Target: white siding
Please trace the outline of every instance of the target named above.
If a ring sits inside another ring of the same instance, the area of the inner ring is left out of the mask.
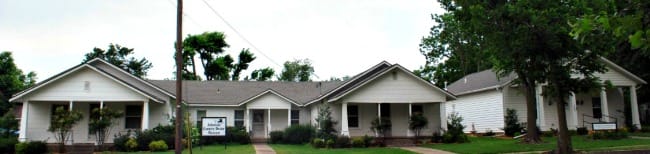
[[[592,127],[588,123],[597,121],[592,118],[588,117],[584,117],[583,115],[593,116],[593,103],[601,103],[599,102],[592,102],[592,97],[600,97],[599,93],[594,94],[586,93],[579,93],[576,100],[578,103],[581,101],[584,103],[581,105],[577,104],[578,116],[578,127],[586,127],[590,129]],[[625,106],[623,98],[623,94],[617,89],[607,89],[607,93],[609,112],[610,115],[615,117],[618,119],[618,123],[620,127],[625,126],[624,117],[625,119],[624,110],[624,106]],[[589,122],[584,124],[583,121]]]
[[[245,108],[235,107],[190,107],[188,111],[190,114],[191,120],[192,122],[196,122],[198,118],[197,115],[197,111],[200,110],[205,110],[206,112],[206,116],[209,117],[226,117],[227,121],[226,125],[229,126],[233,126],[234,128],[234,111],[237,110],[245,110]],[[246,119],[246,115],[244,115],[245,120]],[[252,113],[251,111],[251,115],[252,117]]]
[[[506,109],[513,109],[517,111],[517,115],[520,122],[527,122],[527,112],[526,101],[524,93],[517,87],[510,87],[508,86],[503,88],[504,101],[504,107],[503,111],[504,117],[506,113]]]
[[[103,75],[102,75],[95,71],[88,68],[83,68],[76,72],[68,75],[37,90],[29,94],[28,100],[57,101],[67,101],[71,100],[78,101],[115,100],[147,100],[148,98]],[[89,84],[89,89],[85,90],[85,84],[86,80]]]
[[[635,82],[631,80],[620,72],[617,71],[608,66],[607,69],[608,70],[604,73],[595,73],[594,75],[600,78],[600,80],[605,81],[609,80],[610,81],[611,81],[613,85],[620,86],[631,86],[636,84]]]
[[[383,102],[403,103],[416,102],[446,102],[446,95],[440,91],[434,89],[425,83],[402,71],[395,70],[379,77],[347,95],[342,102],[350,102],[359,103],[370,102],[374,103]]]
[[[279,131],[283,130],[288,127],[288,113],[286,109],[272,109],[271,112],[271,131]],[[265,119],[266,117],[268,115],[265,115]]]
[[[490,130],[497,132],[504,132],[500,129],[504,127],[504,121],[503,117],[504,115],[503,106],[504,106],[502,102],[503,98],[501,91],[492,90],[467,95],[459,96],[462,98],[446,103],[446,110],[448,115],[456,111],[463,119],[463,124],[467,127],[463,130],[466,132],[472,131],[472,124],[474,124],[475,130],[480,133]]]
[[[245,104],[248,108],[263,109],[270,109],[268,108],[275,109],[286,109],[291,108],[292,103],[273,93],[269,92]]]

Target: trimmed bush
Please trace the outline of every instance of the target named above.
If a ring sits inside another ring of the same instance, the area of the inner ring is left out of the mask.
[[[168,148],[167,144],[162,140],[157,140],[159,141],[154,141],[152,142],[148,145],[150,150],[155,152],[156,151],[166,151]]]
[[[174,145],[175,129],[173,125],[169,125],[161,126],[163,125],[159,125],[151,129],[143,131],[136,131],[135,136],[135,138],[138,144],[138,150],[141,151],[148,151],[150,150],[148,144],[154,141],[162,140],[165,141],[167,145]],[[174,146],[170,147],[168,148],[174,148],[172,147]]]
[[[333,139],[328,139],[326,142],[326,147],[329,148],[334,148],[335,142]]]
[[[0,138],[0,153],[14,153],[15,151],[16,144],[18,144],[18,142],[17,137],[9,137],[7,138]]]
[[[352,143],[352,147],[358,148],[367,147],[364,145],[366,145],[363,137],[354,137],[356,138],[352,138],[351,145]]]
[[[441,143],[443,138],[442,135],[439,134],[441,133],[435,132],[432,134],[431,142],[434,143]]]
[[[366,135],[364,135],[363,138],[365,145],[363,146],[368,147],[369,147],[373,145],[374,139],[374,137]]]
[[[126,145],[127,152],[128,151],[137,151],[138,147],[138,143],[136,139],[134,138],[129,138],[125,145]]]
[[[520,133],[522,132],[524,128],[522,124],[519,122],[516,110],[508,108],[506,112],[507,112],[505,117],[504,118],[506,126],[503,129],[506,136],[508,136],[513,137],[515,133]]]
[[[350,146],[350,138],[346,136],[338,136],[335,142],[334,147],[335,148],[349,148]]]
[[[587,135],[588,133],[588,129],[585,127],[578,127],[576,131],[578,135]]]
[[[628,133],[625,131],[596,131],[594,132],[588,136],[590,138],[596,140],[606,139],[610,140],[614,140],[623,139],[628,137]]]
[[[323,148],[325,147],[325,143],[322,139],[316,138],[315,137],[312,141],[311,145],[313,146],[311,147],[318,148]]]
[[[16,152],[14,153],[19,154],[40,154],[47,153],[47,147],[45,143],[41,141],[32,141],[30,142],[22,142],[15,145]]]
[[[284,132],[282,131],[273,131],[269,133],[270,139],[270,143],[274,144],[281,143],[282,143],[284,135]]]
[[[308,143],[315,134],[316,133],[316,129],[310,125],[291,125],[291,126],[285,129],[284,131],[283,140],[282,142],[288,144],[301,144]]]

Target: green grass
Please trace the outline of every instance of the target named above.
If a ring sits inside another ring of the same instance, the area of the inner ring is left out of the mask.
[[[462,144],[435,144],[423,145],[426,147],[459,153],[505,153],[516,152],[539,151],[548,151],[554,149],[556,145],[556,138],[552,137],[547,137],[543,138],[544,143],[532,145],[518,143],[518,140],[493,138],[487,137],[470,137],[471,142]],[[611,140],[590,140],[583,136],[572,136],[573,147],[575,150],[586,151],[605,151],[616,150],[639,149],[650,149],[650,140],[644,139],[633,139]]]
[[[413,152],[396,148],[353,148],[331,149],[316,149],[312,147],[308,144],[302,145],[296,145],[274,144],[269,145],[275,150],[277,154],[302,154],[306,153],[313,154],[413,154]]]
[[[237,144],[229,144],[225,150],[223,144],[220,145],[213,145],[205,146],[201,149],[202,148],[198,147],[193,148],[193,154],[213,154],[217,153],[238,154],[251,154],[255,153],[255,151],[252,145],[252,144],[243,145]],[[150,152],[146,151],[140,152],[120,152],[118,153],[129,154],[172,154],[174,153],[173,149],[168,151],[162,152]],[[189,153],[189,152],[186,148],[183,152],[184,154]],[[110,152],[103,152],[106,154],[110,154]]]
[[[636,133],[630,133],[629,136],[635,136],[646,137],[650,137],[650,132],[638,132]]]

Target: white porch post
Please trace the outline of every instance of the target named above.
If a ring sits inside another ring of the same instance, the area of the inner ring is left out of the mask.
[[[287,125],[289,128],[291,125],[291,108],[290,108],[288,109],[287,110],[288,115],[287,120],[288,124]]]
[[[408,121],[406,122],[410,122],[410,119],[412,115],[412,103],[409,103],[408,106],[408,114],[409,112],[408,116],[409,114]],[[407,129],[407,137],[412,136],[410,129]]]
[[[251,120],[250,113],[250,109],[248,108],[246,108],[245,112],[245,116],[244,121],[245,119],[245,125],[247,126],[245,126],[248,132],[252,131]]]
[[[268,139],[270,137],[269,134],[272,129],[271,120],[271,110],[270,108],[266,109],[268,110],[267,115],[267,130],[266,135]]]
[[[70,100],[69,103],[69,111],[72,111],[74,103],[73,100]]]
[[[381,125],[381,103],[377,103],[377,115],[378,121]],[[375,136],[379,137],[378,136],[380,135],[376,132],[375,131]]]
[[[569,100],[569,116],[571,120],[571,125],[568,126],[570,126],[576,129],[577,129],[578,125],[578,118],[576,104],[576,94],[572,92],[571,92]]]
[[[607,99],[606,88],[602,87],[604,88],[601,88],[600,96],[601,98],[601,105],[602,117],[603,121],[608,122],[610,121],[609,117],[607,117],[611,115],[609,115],[608,104]]]
[[[538,84],[536,87],[535,94],[536,92],[537,108],[537,113],[538,117],[537,119],[537,123],[540,128],[540,129],[544,130],[545,123],[544,106],[544,99],[542,95],[543,91],[543,88],[541,84]]]
[[[441,134],[448,129],[447,128],[447,119],[446,106],[446,102],[440,102],[439,104],[440,124],[441,128],[440,132]]]
[[[632,118],[632,124],[638,128],[640,131],[641,127],[639,116],[639,112],[638,108],[637,99],[636,86],[630,86],[630,98]]]
[[[143,130],[147,130],[149,125],[149,102],[147,101],[143,101],[143,107],[141,128]]]
[[[99,105],[100,110],[102,110],[104,106],[104,104],[103,100],[101,101],[100,102],[100,107]]]
[[[341,111],[342,115],[341,122],[341,135],[345,136],[349,136],[348,120],[348,116],[347,109],[348,105],[346,101],[345,103],[342,103],[342,107]]]
[[[29,105],[29,101],[24,101],[23,103],[21,115],[20,126],[18,141],[23,142],[27,141],[27,127],[28,123]]]

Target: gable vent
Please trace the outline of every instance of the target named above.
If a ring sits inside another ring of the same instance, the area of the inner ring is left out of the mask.
[[[393,70],[392,75],[393,80],[397,80],[397,73],[398,72],[394,71]]]
[[[90,90],[90,81],[84,81],[84,86],[83,90],[87,92],[91,91]]]

